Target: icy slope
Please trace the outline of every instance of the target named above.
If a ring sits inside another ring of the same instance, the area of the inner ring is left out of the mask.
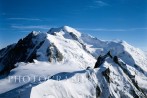
[[[48,31],[48,34],[36,32],[35,31],[31,33],[26,37],[22,39],[19,40],[18,43],[13,45],[13,47],[10,46],[0,51],[1,56],[0,57],[0,74],[3,74],[8,72],[13,68],[15,68],[14,64],[18,62],[33,62],[33,59],[36,59],[40,61],[58,62],[65,63],[63,62],[68,62],[69,60],[75,62],[77,59],[79,64],[80,62],[80,67],[85,67],[89,66],[94,65],[95,60],[94,57],[96,58],[100,55],[105,55],[108,51],[112,51],[111,52],[114,57],[116,55],[129,65],[132,66],[140,71],[142,71],[142,73],[146,73],[147,69],[147,57],[143,51],[130,45],[124,41],[116,41],[118,42],[112,41],[102,41],[98,39],[88,35],[81,33],[78,31],[72,28],[67,26],[62,26],[64,27],[57,28],[53,28]]]
[[[143,51],[130,45],[124,41],[102,41],[96,38],[86,34],[81,33],[73,28],[66,26],[56,28],[52,28],[46,33],[42,33],[34,31],[24,38],[19,40],[18,43],[9,46],[1,50],[0,51],[0,74],[2,75],[0,81],[1,88],[0,91],[0,98],[9,98],[10,95],[13,98],[65,98],[106,98],[110,97],[117,98],[131,98],[136,97],[145,98],[147,93],[147,57]],[[40,77],[38,76],[48,77],[49,75],[49,80],[44,79],[40,82],[39,80],[34,82],[33,80],[19,83],[19,79],[11,78],[11,83],[8,77],[13,77],[15,76],[29,76],[32,80],[33,76]],[[97,63],[95,62],[97,58]]]
[[[33,62],[33,59],[36,59],[40,61],[46,61],[54,63],[55,62],[60,62],[61,64],[64,63],[69,62],[69,61],[74,63],[75,62],[79,63],[79,67],[82,67],[87,68],[85,67],[94,65],[95,60],[93,56],[89,53],[83,49],[83,47],[79,42],[61,37],[52,35],[46,33],[42,33],[34,31],[24,38],[19,40],[18,43],[13,45],[13,46],[14,47],[10,46],[1,50],[0,53],[0,74],[2,75],[9,72],[12,69],[16,67],[14,65],[18,62]]]
[[[15,65],[18,62],[31,62],[36,58],[36,54],[35,53],[37,49],[41,46],[44,41],[45,37],[46,39],[46,34],[41,33],[33,31],[34,32],[32,32],[24,38],[19,40],[16,44],[11,45],[5,48],[0,51],[0,65],[1,69],[0,71],[0,75],[4,75],[9,73],[11,69],[15,68],[14,64]]]
[[[147,88],[146,88],[141,85],[147,85],[146,83],[144,83],[140,82],[143,81],[145,82],[147,79],[147,77],[137,70],[132,67],[133,66],[128,65],[121,60],[121,59],[116,56],[113,57],[110,53],[107,54],[99,57],[95,68],[98,68],[99,70],[97,74],[99,83],[100,83],[100,88],[102,88],[102,94],[107,90],[106,92],[110,92],[109,93],[107,97],[109,96],[117,98],[125,97],[126,98],[132,98],[136,97],[145,98],[147,93]],[[106,94],[105,93],[103,97],[105,98],[106,96],[105,97]],[[103,63],[98,63],[101,62]],[[105,85],[103,84],[106,83]],[[103,79],[104,77],[104,81]],[[138,73],[135,73],[136,72]],[[100,74],[101,73],[103,74]]]
[[[64,27],[57,28],[53,28],[48,31],[48,33],[56,36],[63,37],[67,39],[75,40],[76,41],[80,43],[83,47],[83,49],[89,53],[91,53],[96,59],[99,55],[103,55],[105,54],[109,51],[111,51],[111,53],[114,57],[116,55],[129,65],[134,67],[141,71],[146,73],[147,71],[147,57],[143,51],[128,44],[127,42],[123,41],[102,41],[96,38],[86,34],[82,33],[81,33],[73,28],[72,28],[68,26],[62,26]]]
[[[60,52],[63,57],[61,61],[59,63],[63,64],[69,62],[73,62],[74,65],[75,62],[78,63],[79,67],[84,68],[86,68],[88,66],[92,66],[96,60],[94,58],[91,54],[87,53],[83,48],[81,44],[76,41],[68,39],[63,38],[58,36],[54,36],[49,34],[48,33],[47,38],[41,47],[37,50],[37,54],[41,54],[39,55],[38,55],[37,59],[39,60],[43,59],[47,61],[47,57],[48,59],[47,55],[45,58],[46,52],[49,46],[52,49],[51,45],[53,44]],[[59,56],[54,56],[55,51],[53,50],[51,50],[54,57],[52,57],[52,62],[55,62],[59,60],[55,59]]]
[[[147,81],[147,77],[143,76],[139,76],[139,74],[135,75],[135,79],[138,83],[139,88],[143,89],[142,90],[138,90],[138,87],[134,85],[134,84],[128,74],[125,73],[124,69],[123,69],[109,57],[106,57],[104,61],[99,67],[94,69],[90,68],[86,69],[82,69],[76,68],[76,66],[71,64],[64,65],[56,64],[58,65],[50,64],[45,62],[41,62],[35,61],[35,63],[30,64],[26,64],[18,63],[19,67],[18,67],[14,69],[10,72],[10,76],[16,75],[27,76],[45,76],[49,77],[49,80],[45,81],[41,80],[41,82],[37,83],[32,81],[32,82],[25,86],[25,85],[20,88],[15,89],[9,92],[0,95],[0,97],[5,98],[9,98],[10,95],[15,98],[19,97],[22,98],[66,98],[64,97],[73,98],[99,98],[97,97],[104,98],[112,97],[117,98],[133,98],[136,96],[140,96],[141,98],[145,98],[144,93],[143,95],[142,91],[146,93],[147,89],[145,88],[147,85],[145,81]],[[20,86],[21,85],[17,83],[13,82],[9,84],[7,84],[9,88],[9,90],[11,86],[16,87],[16,85]],[[131,72],[130,74],[134,73],[133,72],[128,65],[126,65],[127,71]],[[141,86],[141,84],[143,84],[143,88],[139,86]],[[140,81],[144,81],[144,83],[142,82]],[[13,81],[14,79],[10,80]],[[109,67],[109,72],[108,70]],[[6,84],[6,79],[5,82]],[[3,90],[5,89],[0,89]],[[5,97],[2,96],[7,96]]]
[[[89,70],[79,70],[74,72],[68,73],[60,73],[54,76],[55,78],[55,80],[53,79],[47,81],[37,86],[32,88],[31,97],[32,98],[93,98],[97,95],[96,94],[97,83],[95,74],[93,73],[91,73],[91,75]],[[61,77],[60,79],[62,80],[56,80],[56,76],[60,76]],[[50,88],[47,88],[48,87]]]

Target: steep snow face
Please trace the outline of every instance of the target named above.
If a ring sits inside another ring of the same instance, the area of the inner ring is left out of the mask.
[[[16,45],[10,49],[8,48],[1,50],[1,52],[0,52],[2,57],[0,59],[0,74],[3,74],[8,72],[15,67],[14,64],[18,62],[33,62],[33,59],[36,59],[40,61],[46,61],[54,63],[58,62],[62,64],[62,63],[71,62],[75,63],[79,63],[74,65],[79,65],[80,68],[85,68],[88,66],[93,66],[95,61],[96,61],[94,57],[89,53],[88,54],[86,50],[85,52],[83,45],[76,41],[71,39],[66,38],[59,36],[55,36],[50,34],[37,32],[34,31],[29,34],[29,35],[22,39],[20,39]],[[66,32],[74,31],[74,34],[78,35],[78,33],[80,37],[80,33],[77,31],[73,29],[66,26],[62,27],[63,31],[64,29],[64,34]]]
[[[40,47],[46,37],[46,34],[45,33],[41,33],[33,31],[34,32],[32,32],[24,38],[19,40],[18,43],[7,47],[7,48],[2,49],[0,53],[1,57],[0,58],[0,66],[1,68],[0,75],[4,74],[9,73],[10,70],[16,67],[13,65],[18,62],[32,62],[34,58],[35,59],[36,58],[35,54],[37,49]]]
[[[52,28],[47,32],[50,34],[54,34],[52,35],[56,34],[60,34],[65,37],[65,38],[70,36],[69,32],[70,33],[72,33],[78,37],[82,36],[81,35],[81,33],[73,28],[72,28],[68,26],[62,26],[64,27],[56,28]]]
[[[105,46],[106,42],[105,41],[101,41],[98,39],[89,35],[81,33],[73,28],[72,28],[68,26],[62,26],[64,27],[56,28],[52,28],[47,32],[50,34],[55,35],[60,37],[64,37],[65,39],[69,39],[74,40],[81,44],[86,51],[91,53],[94,57],[98,57],[96,56],[102,52],[100,51],[104,51],[103,50],[102,48]]]
[[[66,26],[58,28],[53,28],[48,31],[48,33],[33,32],[23,39],[22,39],[16,44],[10,46],[4,49],[0,50],[0,70],[3,70],[3,66],[7,65],[7,62],[16,67],[10,71],[10,73],[7,78],[0,79],[1,86],[0,91],[0,98],[9,98],[9,96],[16,98],[16,97],[25,98],[96,98],[106,98],[110,97],[117,98],[129,98],[138,97],[145,98],[147,91],[147,73],[146,75],[147,67],[147,57],[142,50],[136,48],[130,45],[124,41],[103,41],[89,35],[81,33],[73,28]],[[43,76],[44,81],[38,81],[18,82],[19,78],[15,79],[14,76],[30,76],[32,79],[34,75],[38,78],[39,76]],[[97,56],[98,58],[97,62],[98,66],[93,69],[96,61]],[[44,79],[44,77],[48,77],[49,76],[49,80]],[[8,77],[11,76],[11,83]]]
[[[131,79],[129,75],[133,75],[133,67],[132,67],[128,65],[123,65],[122,68],[117,64],[110,58],[106,58],[103,64],[101,64],[98,68],[94,69],[93,68],[81,69],[78,68],[78,64],[76,67],[73,63],[61,65],[62,64],[51,64],[47,62],[41,62],[35,61],[35,63],[17,63],[18,67],[14,69],[10,72],[10,77],[12,77],[16,75],[24,76],[28,76],[32,77],[35,76],[37,77],[42,76],[43,80],[29,83],[27,81],[25,85],[24,86],[24,82],[18,83],[12,81],[18,81],[19,81],[19,78],[15,80],[15,78],[11,78],[11,84],[8,79],[8,78],[5,79],[0,82],[3,83],[3,87],[5,85],[10,85],[4,89],[0,89],[3,92],[10,89],[15,88],[17,88],[13,90],[5,93],[1,95],[0,96],[1,97],[5,96],[7,98],[11,95],[11,97],[30,98],[66,98],[64,97],[73,98],[106,98],[110,97],[119,98],[133,98],[138,96],[142,98],[147,98],[143,95],[147,92],[146,85],[147,77],[136,74],[135,77],[135,81],[137,81],[137,85],[139,86],[134,85],[133,80],[133,76]],[[49,77],[47,81],[46,82],[44,77]],[[109,71],[106,72],[106,71],[109,67]],[[119,60],[120,63],[123,60]]]
[[[73,40],[66,39],[61,37],[48,34],[47,37],[47,38],[43,44],[37,51],[38,58],[36,59],[41,60],[45,60],[45,62],[48,58],[48,56],[46,54],[47,50],[51,44],[57,47],[55,48],[59,50],[61,54],[63,59],[59,62],[62,64],[63,62],[63,64],[68,62],[72,62],[73,64],[78,65],[80,66],[78,67],[85,68],[89,66],[93,67],[94,64],[96,60],[95,59],[91,54],[87,53],[83,48],[81,44]],[[59,58],[55,55],[53,55],[54,61],[54,62],[58,61],[57,58]],[[53,52],[54,53],[56,54],[56,52],[54,49]],[[74,64],[76,63],[78,63],[78,64]],[[52,48],[51,46],[50,48]]]
[[[112,55],[114,56],[118,56],[120,58],[127,64],[134,67],[135,68],[143,72],[144,73],[146,73],[147,69],[147,57],[143,51],[128,44],[128,43],[124,41],[120,41],[118,42],[109,42],[108,45],[105,50],[110,50]]]
[[[137,69],[143,71],[141,72],[147,71],[147,57],[143,51],[128,44],[127,42],[123,41],[102,41],[96,38],[86,34],[83,34],[76,30],[70,27],[66,26],[58,28],[53,28],[48,31],[49,34],[52,34],[56,36],[62,37],[66,39],[69,39],[74,40],[81,44],[82,45],[84,50],[91,54],[96,58],[100,55],[104,55],[105,54],[109,51],[111,51],[113,57],[114,56],[118,56],[120,58],[129,65],[132,66],[136,67]]]
[[[138,96],[142,98],[145,98],[145,95],[146,89],[142,88],[142,84],[140,84],[138,83],[142,83],[140,81],[144,81],[142,80],[147,79],[145,76],[136,75],[135,76],[135,81],[137,81],[138,85],[137,83],[136,85],[134,81],[133,80],[133,76],[134,75],[130,74],[132,77],[132,78],[126,73],[131,72],[133,71],[129,70],[134,67],[129,67],[129,65],[126,65],[125,68],[127,70],[122,69],[120,66],[115,63],[110,59],[106,59],[106,63],[105,61],[100,67],[96,69],[97,71],[96,70],[96,74],[98,81],[98,83],[100,86],[101,91],[102,89],[101,96],[100,98],[107,98],[111,96],[111,97],[118,98],[135,98],[133,97]],[[104,71],[105,73],[107,69],[108,70],[109,68],[109,73],[104,74]],[[138,76],[142,77],[138,80]],[[144,85],[147,85],[145,82]]]
[[[125,49],[124,50],[128,52],[130,58],[132,58],[134,61],[135,64],[134,66],[136,66],[136,65],[139,66],[140,68],[147,72],[147,57],[145,54],[142,50],[140,50],[139,48],[136,48],[132,46],[125,42],[125,43],[122,43],[122,45],[124,45],[125,46]],[[124,61],[126,61],[124,60]],[[131,61],[131,60],[130,60]],[[129,62],[129,61],[128,61]],[[128,63],[129,64],[129,63]],[[131,65],[131,64],[130,64]]]

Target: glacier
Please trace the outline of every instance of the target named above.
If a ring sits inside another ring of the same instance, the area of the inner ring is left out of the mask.
[[[68,26],[63,26],[58,28],[52,28],[46,33],[44,33],[33,31],[27,36],[25,38],[21,39],[15,44],[10,45],[0,50],[0,86],[1,84],[0,93],[0,98],[18,98],[81,98],[147,98],[147,57],[145,52],[139,49],[134,47],[126,42],[122,40],[118,41],[104,41],[90,35],[85,34],[80,32],[73,28]],[[36,79],[34,82],[34,76]]]

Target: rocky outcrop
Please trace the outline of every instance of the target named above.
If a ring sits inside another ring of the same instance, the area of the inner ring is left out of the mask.
[[[110,69],[108,67],[106,70],[102,72],[103,77],[104,76],[108,83],[110,83]]]
[[[14,44],[9,46],[8,47],[1,50],[0,51],[0,75],[7,74],[8,74],[11,69],[15,68],[15,64],[18,62],[33,62],[35,58],[36,59],[38,60],[38,51],[40,48],[40,47],[44,48],[42,46],[44,43],[46,39],[47,35],[45,33],[41,33],[35,32],[33,31],[24,38],[19,40],[17,43],[18,44]],[[56,62],[62,61],[63,57],[63,56],[57,47],[52,43],[48,43],[49,45],[50,46],[46,49],[46,53],[42,55],[47,56],[49,62],[54,62],[58,61]]]
[[[4,74],[9,73],[10,70],[14,68],[15,68],[15,64],[18,62],[33,62],[33,59],[36,59],[36,50],[43,44],[45,36],[44,36],[42,40],[38,41],[36,40],[38,36],[39,38],[39,34],[36,34],[36,32],[31,32],[30,34],[23,39],[20,39],[17,44],[9,46],[8,47],[1,50],[0,53],[0,65],[2,68],[0,72],[0,75]]]
[[[101,91],[99,86],[97,84],[96,89],[96,98],[100,98],[101,94]]]
[[[114,56],[113,61],[120,66],[124,73],[128,76],[132,83],[134,87],[138,90],[137,92],[134,90],[132,90],[131,94],[132,92],[133,96],[136,96],[133,98],[139,98],[139,96],[144,97],[147,95],[143,93],[145,92],[138,86],[137,80],[136,82],[135,80],[135,74],[134,76],[132,75],[131,74],[129,71],[128,69],[127,71],[126,64],[122,63],[124,62],[119,61],[117,56]],[[140,92],[142,93],[138,95],[137,93],[138,91]]]
[[[125,63],[121,61],[120,60],[118,57],[119,56],[115,56],[113,57],[110,52],[110,50],[106,55],[102,56],[100,55],[98,58],[94,68],[98,68],[105,62],[107,57],[108,57],[121,68],[123,72],[124,72],[128,79],[128,81],[132,81],[130,83],[132,90],[131,89],[129,93],[133,96],[135,97],[133,98],[140,98],[140,97],[142,98],[146,98],[146,94],[144,92],[138,85],[137,81],[135,81],[135,76],[134,74],[133,76],[127,68]],[[112,82],[110,74],[111,72],[110,68],[109,67],[107,68],[103,71],[102,70],[102,74],[106,80],[109,85],[111,82]]]
[[[97,58],[97,62],[95,64],[94,68],[98,68],[101,64],[103,64],[106,58],[108,57],[112,58],[112,56],[110,52],[110,50],[106,55],[102,56],[101,55]]]
[[[47,52],[48,60],[50,62],[62,61],[63,57],[63,56],[57,48],[52,42],[51,44],[48,48],[46,52]]]
[[[90,51],[89,52],[86,48],[86,44],[85,46],[82,41],[74,34],[73,33],[73,32],[68,33],[70,34],[73,39],[77,41],[81,44],[83,49],[88,53],[91,54]]]

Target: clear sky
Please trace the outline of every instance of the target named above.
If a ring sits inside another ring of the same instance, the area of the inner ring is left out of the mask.
[[[16,42],[21,38],[25,36],[29,33],[34,30],[39,31],[46,32],[52,27],[59,27],[65,25],[67,25],[77,29],[82,32],[90,34],[100,39],[105,40],[115,40],[119,39],[124,40],[133,45],[144,50],[147,50],[147,0],[0,0],[0,48],[4,47],[9,44]]]

